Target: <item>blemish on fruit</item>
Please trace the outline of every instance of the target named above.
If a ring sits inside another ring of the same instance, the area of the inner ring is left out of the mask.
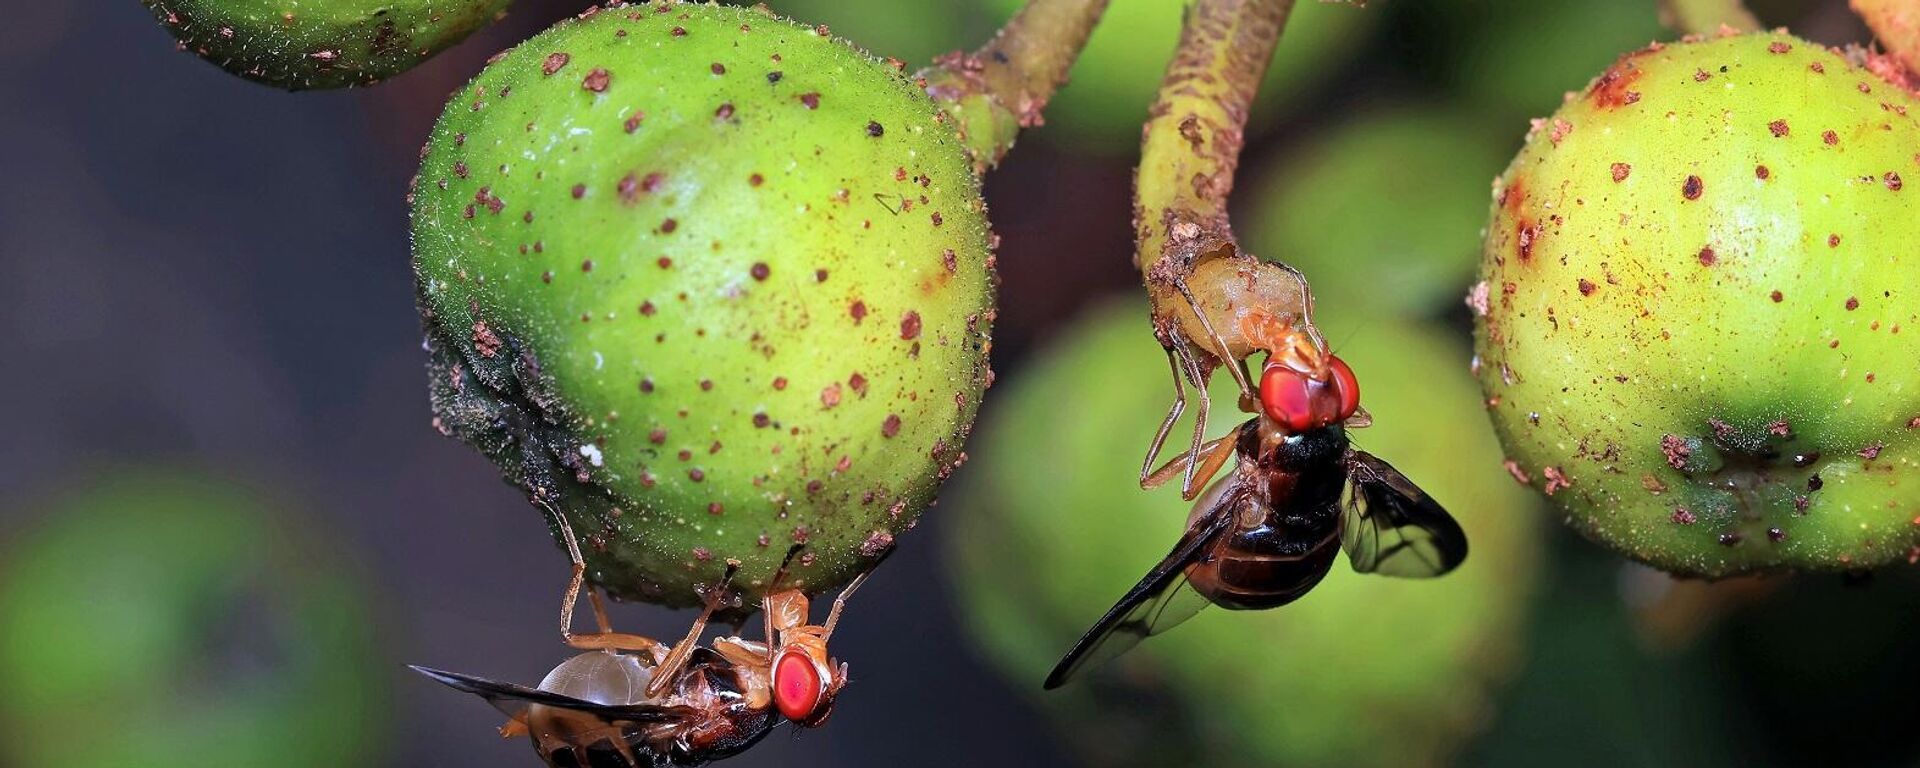
[[[1704,189],[1704,183],[1698,175],[1689,175],[1683,183],[1681,190],[1684,198],[1688,200],[1698,200]]]
[[[1710,246],[1704,246],[1698,253],[1697,257],[1700,265],[1709,267],[1714,266],[1717,262],[1717,252]]]
[[[1832,146],[1837,145],[1839,140],[1838,134],[1832,130],[1827,130],[1822,132],[1822,137],[1825,144]]]
[[[882,436],[886,438],[892,438],[896,436],[901,426],[901,418],[896,414],[889,414],[883,421],[881,432]]]
[[[1611,174],[1613,181],[1617,183],[1626,180],[1630,175],[1632,168],[1630,164],[1622,162],[1616,162],[1611,164]]]
[[[1790,127],[1787,121],[1783,119],[1777,119],[1768,124],[1769,130],[1774,137],[1786,137],[1790,135]]]
[[[1682,525],[1691,525],[1695,523],[1697,519],[1693,513],[1685,506],[1676,506],[1673,511],[1670,517],[1671,522]]]
[[[610,74],[605,68],[594,68],[582,79],[582,88],[595,93],[604,93],[608,86],[610,81]]]
[[[1541,469],[1546,482],[1543,490],[1547,496],[1551,496],[1560,490],[1571,487],[1572,483],[1571,479],[1567,477],[1558,466],[1548,466]]]

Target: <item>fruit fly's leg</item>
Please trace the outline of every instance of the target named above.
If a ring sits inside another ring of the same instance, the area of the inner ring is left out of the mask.
[[[1175,398],[1173,404],[1156,433],[1140,471],[1140,483],[1143,488],[1149,488],[1148,479],[1158,458],[1175,424],[1186,408],[1186,401],[1184,372],[1180,363],[1175,356],[1169,340],[1166,352],[1175,390]]]
[[[663,661],[653,669],[653,676],[645,691],[647,698],[655,698],[666,692],[674,682],[680,669],[697,646],[709,620],[720,604],[720,599],[726,592],[726,585],[737,570],[737,561],[730,561],[721,584],[711,589],[706,595],[706,605],[694,622],[687,635],[670,650]]]
[[[1211,373],[1202,364],[1196,353],[1205,354],[1182,337],[1176,336],[1174,355],[1186,372],[1189,382],[1193,384],[1199,399],[1199,409],[1195,415],[1195,425],[1190,447],[1186,453],[1187,463],[1181,487],[1183,497],[1189,497],[1193,493],[1195,472],[1200,460],[1200,455],[1205,439],[1205,432],[1211,403],[1208,388]]]
[[[530,732],[526,723],[526,710],[523,710],[497,729],[503,738],[511,738],[528,735]]]
[[[870,573],[863,572],[852,580],[837,596],[831,608],[827,619],[823,627],[821,638],[823,642],[830,638],[842,613],[846,601],[865,581]]]
[[[1194,313],[1200,324],[1224,360],[1230,363],[1239,362],[1229,359],[1232,353],[1226,343],[1212,326],[1206,312],[1183,279],[1175,279],[1173,283]],[[1241,391],[1243,398],[1256,399],[1255,390],[1244,367],[1236,364],[1229,364],[1228,367]]]
[[[544,502],[536,502],[545,508],[561,528],[572,564],[572,572],[565,593],[561,616],[561,637],[568,646],[583,650],[616,650],[653,652],[661,645],[658,641],[642,636],[612,632],[597,594],[589,593],[601,631],[591,634],[576,635],[572,632],[573,614],[584,583],[586,567],[573,530],[567,518],[554,507]]]
[[[1204,487],[1228,460],[1234,456],[1239,431],[1227,435],[1204,444],[1196,454],[1184,454],[1173,459],[1142,481],[1143,488],[1151,489],[1160,486],[1180,472],[1188,471],[1199,480],[1189,490],[1183,490],[1183,500],[1191,501],[1198,496],[1197,491]],[[1199,466],[1197,470],[1192,469],[1197,455]]]
[[[599,633],[604,634],[612,634],[611,624],[602,599],[597,589],[588,589],[587,594]]]

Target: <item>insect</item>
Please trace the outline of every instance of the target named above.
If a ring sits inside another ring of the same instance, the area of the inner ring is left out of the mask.
[[[1272,351],[1260,377],[1257,415],[1232,432],[1168,463],[1145,479],[1149,487],[1165,483],[1177,473],[1196,469],[1205,484],[1232,459],[1238,459],[1231,472],[1212,484],[1194,507],[1181,540],[1076,643],[1045,681],[1048,689],[1059,687],[1080,670],[1123,653],[1148,636],[1164,632],[1211,604],[1230,609],[1265,609],[1287,604],[1309,592],[1329,571],[1337,551],[1344,548],[1355,571],[1406,577],[1430,577],[1450,572],[1466,558],[1468,540],[1446,511],[1388,463],[1351,446],[1346,430],[1360,412],[1358,383],[1350,367],[1304,332],[1258,311],[1249,314],[1240,331]]]
[[[1272,344],[1291,344],[1296,337],[1318,346],[1325,346],[1311,320],[1312,295],[1305,277],[1291,266],[1239,252],[1231,242],[1223,241],[1182,250],[1182,254],[1198,253],[1202,256],[1165,256],[1145,271],[1154,334],[1166,351],[1176,396],[1152,441],[1139,473],[1142,487],[1149,487],[1153,469],[1175,424],[1187,407],[1187,387],[1191,385],[1199,401],[1192,440],[1182,467],[1182,494],[1191,500],[1205,479],[1196,482],[1211,404],[1208,386],[1216,369],[1226,367],[1241,390],[1239,409],[1257,413],[1258,395],[1245,361],[1258,352],[1281,353]],[[1293,335],[1274,332],[1278,325],[1298,330]]]
[[[552,768],[658,768],[699,765],[749,749],[783,720],[811,728],[825,723],[847,678],[848,666],[829,657],[826,647],[849,596],[866,580],[863,573],[837,595],[824,625],[809,624],[809,599],[798,589],[771,592],[763,601],[766,636],[763,642],[735,636],[716,638],[708,647],[698,644],[709,618],[724,603],[725,583],[702,591],[706,606],[688,634],[672,646],[641,636],[613,632],[597,592],[587,589],[599,630],[590,634],[573,634],[573,611],[586,576],[584,561],[565,517],[548,508],[564,531],[574,567],[561,612],[561,636],[568,646],[587,651],[561,663],[535,688],[416,666],[411,668],[450,687],[482,697],[511,718],[500,730],[503,737],[530,736],[537,753]],[[729,564],[729,580],[738,565]],[[786,566],[773,579],[777,586]]]

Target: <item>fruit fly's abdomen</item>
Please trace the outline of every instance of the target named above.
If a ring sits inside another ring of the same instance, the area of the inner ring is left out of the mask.
[[[611,723],[594,714],[533,703],[526,712],[526,724],[537,752],[551,766],[627,765],[622,761],[634,756],[632,745],[647,737],[638,725]],[[574,656],[556,667],[542,681],[538,689],[598,704],[615,705],[637,704],[646,701],[645,689],[652,678],[652,668],[636,655],[592,651]]]
[[[1254,528],[1237,532],[1219,542],[1205,559],[1188,567],[1187,575],[1194,588],[1216,605],[1230,609],[1266,609],[1290,603],[1307,593],[1327,574],[1338,551],[1338,518],[1313,519],[1308,525],[1282,526],[1273,515]]]

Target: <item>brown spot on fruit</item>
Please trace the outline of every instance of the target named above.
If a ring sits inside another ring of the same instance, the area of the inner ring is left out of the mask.
[[[892,438],[896,436],[901,426],[901,418],[896,414],[889,414],[883,421],[881,432],[882,436],[886,438]]]
[[[1661,450],[1669,465],[1678,470],[1685,470],[1691,453],[1691,449],[1683,438],[1674,434],[1666,434],[1661,439]]]
[[[1687,508],[1683,506],[1676,506],[1670,517],[1671,522],[1682,525],[1691,525],[1695,523],[1697,519],[1693,513]]]
[[[1901,176],[1895,172],[1887,172],[1883,177],[1884,184],[1890,191],[1900,191],[1903,187],[1903,181]]]
[[[900,338],[904,340],[910,340],[918,338],[922,329],[922,321],[918,312],[909,310],[903,317],[900,324]]]
[[[863,301],[855,300],[849,305],[849,313],[855,324],[860,324],[863,320],[867,313],[867,307]]]
[[[1611,173],[1613,181],[1617,183],[1626,180],[1630,175],[1632,168],[1630,164],[1622,162],[1616,162],[1611,165]]]
[[[1837,233],[1828,235],[1827,243],[1830,248],[1837,248],[1841,242],[1841,238]]]
[[[1697,256],[1699,263],[1703,266],[1714,266],[1717,262],[1717,254],[1711,246],[1706,246],[1699,251]]]
[[[1560,468],[1555,466],[1548,466],[1541,469],[1546,481],[1543,490],[1549,497],[1553,495],[1558,491],[1572,486],[1572,480],[1566,476]]]
[[[543,75],[549,76],[553,75],[565,67],[570,60],[570,55],[564,52],[554,52],[547,56],[542,65],[542,71]]]
[[[1825,144],[1832,146],[1838,144],[1839,138],[1836,132],[1832,130],[1827,130],[1822,132],[1822,137]]]
[[[1790,127],[1787,121],[1783,119],[1777,119],[1768,124],[1769,130],[1774,137],[1786,137],[1790,135]]]
[[[840,404],[842,397],[842,390],[840,384],[834,383],[822,389],[819,398],[824,408],[830,409],[835,407]]]
[[[1770,53],[1781,54],[1788,53],[1791,49],[1791,45],[1783,41],[1775,41],[1769,45],[1768,49]]]
[[[765,262],[756,262],[750,268],[749,272],[751,277],[757,281],[765,281],[770,275],[770,268]]]
[[[1578,280],[1577,287],[1580,293],[1584,296],[1590,296],[1597,288],[1596,284],[1589,280],[1583,278]]]
[[[1589,89],[1588,96],[1595,106],[1604,109],[1614,109],[1640,101],[1640,94],[1629,89],[1643,74],[1634,61],[1641,53],[1630,53],[1620,58],[1604,72]]]
[[[1510,459],[1503,461],[1503,467],[1514,480],[1521,485],[1525,486],[1530,484],[1531,477],[1517,461]]]
[[[1771,292],[1770,295],[1771,300],[1775,303],[1783,303],[1784,295],[1781,291],[1776,289]]]
[[[719,62],[715,62],[710,65],[710,71],[715,75],[723,75],[727,72],[725,66]]]
[[[1756,178],[1764,181],[1769,179],[1771,175],[1770,170],[1767,165],[1757,165],[1755,169]]]
[[[1844,302],[1844,306],[1847,311],[1854,311],[1860,306],[1857,297],[1850,297]]]
[[[1681,190],[1684,198],[1688,200],[1698,200],[1704,191],[1704,183],[1698,175],[1689,175],[1684,181]]]
[[[884,134],[884,128],[878,121],[869,121],[866,127],[866,132],[868,136],[877,138]]]
[[[595,93],[604,93],[610,82],[610,74],[605,68],[594,68],[582,79],[582,88]]]
[[[797,98],[807,109],[812,110],[818,109],[821,99],[821,95],[816,92],[810,92],[799,95]]]
[[[1880,442],[1876,442],[1859,450],[1858,455],[1862,458],[1870,461],[1876,459],[1884,448],[1884,444]]]

